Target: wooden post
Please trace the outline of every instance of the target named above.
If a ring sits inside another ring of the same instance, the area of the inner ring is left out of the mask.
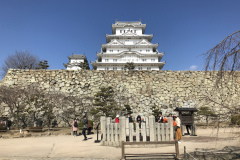
[[[125,159],[125,153],[124,142],[123,140],[121,144],[122,150],[122,159]]]
[[[119,129],[119,125],[120,124],[116,123],[114,125],[115,131],[114,129],[115,139],[115,145],[118,146],[120,145],[120,141],[119,134],[120,133]]]
[[[109,146],[110,140],[110,124],[107,124],[107,143]]]
[[[149,127],[149,118],[148,117],[144,117],[146,118],[144,119],[146,123],[145,122],[146,128],[145,127],[146,130],[146,136],[150,136]]]
[[[165,136],[165,131],[164,124],[162,123],[160,123],[161,133],[162,141],[166,141]]]
[[[184,146],[184,157],[182,158],[187,159],[186,148],[186,146]]]
[[[172,117],[168,117],[168,122],[170,126],[169,125],[170,129],[170,140],[171,142],[174,138],[173,131],[173,118]]]
[[[111,117],[107,117],[107,126],[106,124],[107,128],[107,143],[109,146],[110,142],[110,129]]]
[[[157,137],[158,137],[157,141],[163,141],[161,139],[161,135],[160,124],[158,123],[156,123],[157,127]]]
[[[196,125],[194,124],[192,125],[191,136],[196,136]]]
[[[126,123],[125,125],[126,121],[126,118],[122,116],[120,118],[120,141],[126,142]]]
[[[155,130],[156,132],[155,125],[155,117],[154,116],[150,116],[149,119],[149,127],[150,137],[150,141],[155,141],[156,139],[156,135]]]
[[[110,141],[111,141],[113,146],[114,142],[114,133],[113,135],[114,131],[114,127],[113,129],[114,125],[112,122],[110,125],[110,132],[111,136]]]
[[[140,138],[139,133],[140,135],[139,128],[139,123],[135,123],[136,127],[136,142],[139,142],[140,140]]]
[[[106,145],[104,144],[106,140],[106,117],[105,116],[101,116],[100,119],[101,124],[101,128],[102,142],[101,140],[102,145]]]
[[[126,123],[126,136],[129,136],[129,131],[130,133],[129,128],[129,119],[127,118],[125,119],[126,121],[125,125]]]
[[[111,122],[111,117],[107,117],[107,124],[110,124]]]
[[[176,154],[176,158],[179,159],[179,149],[178,140],[175,140],[175,148]]]
[[[128,123],[129,125],[129,141],[132,142],[133,142],[133,123]]]
[[[146,131],[146,127],[145,123],[141,123],[141,134],[143,137],[143,142],[146,142],[146,136],[147,138]]]
[[[169,136],[170,132],[169,134],[170,130],[170,126],[169,123],[164,123],[166,134],[166,141],[169,141],[170,139],[170,134]]]

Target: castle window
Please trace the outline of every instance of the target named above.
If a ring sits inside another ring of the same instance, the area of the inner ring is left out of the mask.
[[[143,62],[146,62],[148,60],[146,59],[142,59]]]
[[[117,59],[113,59],[113,62],[117,62]]]
[[[138,67],[138,70],[142,70],[142,67]]]
[[[109,67],[105,67],[105,70],[109,70]]]
[[[151,62],[155,62],[155,59],[151,59]]]
[[[113,50],[110,50],[110,52],[113,52]]]
[[[117,67],[113,67],[113,70],[117,70]]]
[[[122,33],[122,30],[120,30],[120,33]]]
[[[147,70],[151,70],[151,67],[147,67]]]
[[[146,52],[150,52],[150,50],[146,50]]]
[[[105,59],[105,62],[109,62],[109,59]]]

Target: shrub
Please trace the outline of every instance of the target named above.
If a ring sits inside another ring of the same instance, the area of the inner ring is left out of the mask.
[[[231,123],[234,124],[240,125],[240,114],[236,115],[233,115],[231,118]]]

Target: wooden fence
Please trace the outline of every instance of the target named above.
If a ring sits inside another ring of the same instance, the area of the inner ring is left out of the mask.
[[[154,116],[144,117],[144,123],[143,121],[139,127],[139,123],[135,123],[135,127],[134,128],[134,123],[129,123],[129,119],[125,117],[120,117],[120,119],[119,123],[113,123],[110,117],[106,117],[102,116],[101,119],[101,127],[102,141],[102,145],[119,146],[120,146],[122,141],[125,142],[144,142],[151,141],[149,142],[160,141],[172,141],[173,139],[173,121],[171,117],[168,117],[168,123],[157,123],[155,122],[155,118]]]

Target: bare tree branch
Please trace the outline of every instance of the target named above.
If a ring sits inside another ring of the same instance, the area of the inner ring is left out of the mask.
[[[239,30],[228,36],[224,39],[218,44],[207,52],[202,55],[205,57],[205,71],[213,70],[214,71],[239,71],[240,69],[240,30]]]
[[[2,75],[5,76],[8,70],[8,69],[12,68],[13,69],[35,69],[38,65],[38,63],[39,61],[37,56],[33,55],[28,51],[16,51],[15,54],[11,55],[8,56],[4,62],[1,69],[2,71]]]

